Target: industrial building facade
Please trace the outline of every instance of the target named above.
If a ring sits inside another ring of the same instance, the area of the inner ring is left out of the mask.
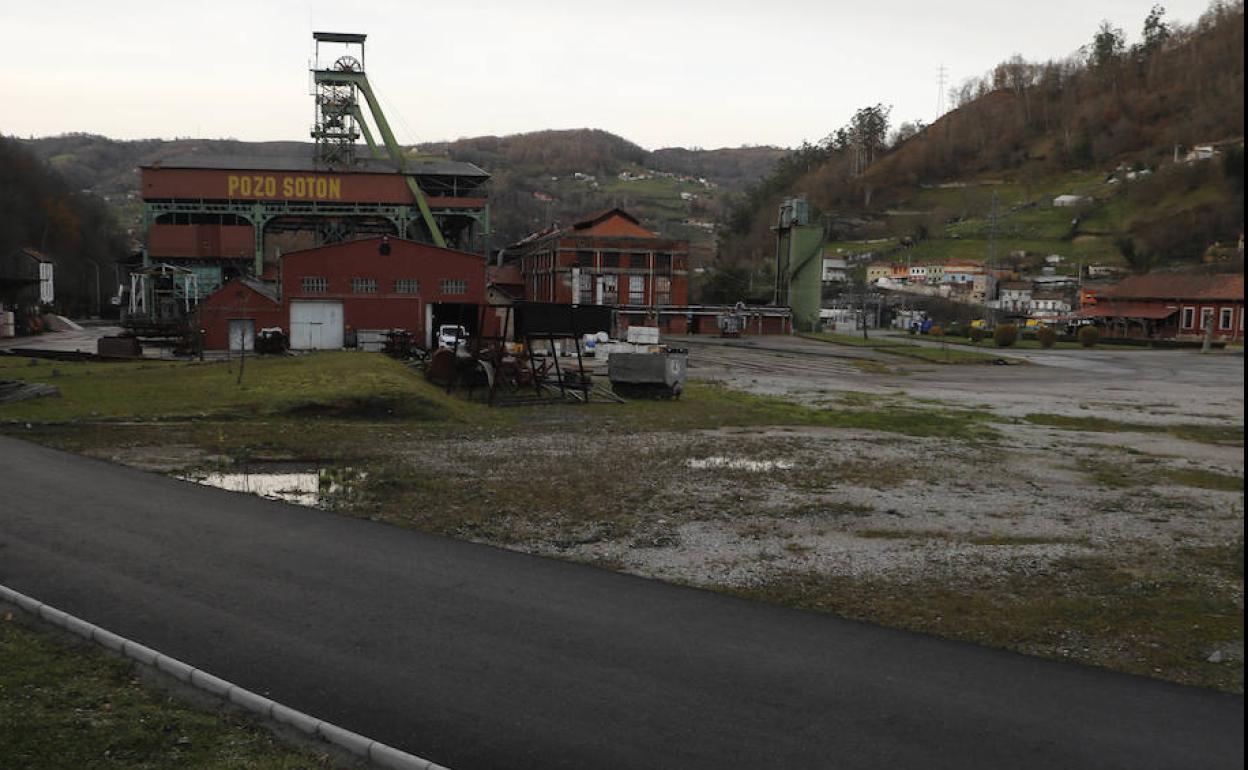
[[[407,177],[414,177],[447,244],[457,249],[485,252],[489,233],[488,208],[482,187],[489,175],[471,164],[446,161],[413,163],[408,173],[397,173],[392,165],[379,161],[360,161],[348,171],[318,170],[310,146],[303,145],[300,153],[269,158],[195,157],[175,158],[141,168],[142,193],[147,236],[145,263],[167,263],[191,269],[197,275],[200,294],[204,297],[230,278],[275,273],[282,251],[376,235],[430,241],[419,209],[409,189]]]
[[[566,227],[553,227],[533,234],[504,250],[503,263],[518,266],[525,300],[561,304],[600,305],[616,308],[617,326],[656,325],[671,333],[685,333],[689,292],[687,263],[689,250],[687,241],[663,238],[641,226],[637,218],[618,208],[592,213]]]
[[[1152,273],[1130,277],[1096,292],[1091,305],[1078,314],[1101,326],[1107,335],[1117,337],[1200,339],[1207,334],[1215,339],[1242,340],[1244,335],[1245,288],[1243,274]]]
[[[591,304],[637,308],[688,304],[688,241],[661,238],[641,225],[635,217],[621,209],[609,209],[589,215],[565,228],[552,228],[535,233],[504,250],[504,262],[520,264],[526,300],[564,304]]]
[[[414,334],[422,344],[431,345],[434,328],[441,323],[475,323],[475,311],[465,312],[464,308],[484,304],[486,295],[484,257],[475,254],[402,239],[383,237],[357,240],[289,253],[282,257],[279,282],[265,282],[237,277],[199,304],[197,319],[206,349],[246,348],[262,328],[281,327],[293,349],[342,348],[352,333],[402,328]]]

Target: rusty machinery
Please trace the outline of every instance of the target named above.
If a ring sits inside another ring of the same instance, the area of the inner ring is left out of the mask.
[[[433,350],[425,363],[426,377],[450,391],[460,389],[472,398],[480,394],[492,405],[515,405],[569,401],[583,403],[598,400],[620,403],[622,399],[596,382],[585,366],[581,340],[584,335],[611,328],[611,309],[606,307],[522,302],[506,306],[482,305],[478,307],[477,330],[486,329],[489,313],[500,313],[502,334],[491,336],[479,332],[462,342],[457,336],[454,345]],[[575,351],[575,366],[561,364],[559,347],[567,347],[569,342]]]

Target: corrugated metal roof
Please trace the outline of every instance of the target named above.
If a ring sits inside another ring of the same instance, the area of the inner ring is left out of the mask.
[[[165,168],[230,170],[235,169],[246,170],[327,172],[325,168],[318,166],[311,152],[306,154],[274,155],[223,155],[187,154],[174,156],[142,166],[146,168]],[[426,176],[451,176],[489,178],[488,173],[471,163],[446,160],[412,160],[407,162],[409,173]],[[395,166],[390,161],[380,161],[365,157],[368,150],[364,150],[365,156],[350,168],[350,173],[395,173]]]
[[[1245,297],[1244,274],[1157,273],[1150,274],[1129,277],[1098,292],[1098,296],[1109,298],[1138,300],[1153,299],[1176,301],[1185,300],[1234,300],[1243,301]]]

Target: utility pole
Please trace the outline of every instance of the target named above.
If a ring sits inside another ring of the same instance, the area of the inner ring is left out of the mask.
[[[947,82],[947,71],[943,62],[939,65],[938,74],[938,91],[936,111],[936,116],[938,120],[945,112],[945,94]]]
[[[93,304],[95,311],[95,315],[97,318],[101,316],[101,301],[100,270],[99,263],[92,259],[90,263],[94,269],[95,277],[95,300]]]
[[[990,234],[986,273],[987,277],[991,279],[997,255],[998,209],[999,198],[995,189],[992,195],[990,217]],[[997,325],[999,318],[998,308],[994,307],[992,313],[993,327]]]

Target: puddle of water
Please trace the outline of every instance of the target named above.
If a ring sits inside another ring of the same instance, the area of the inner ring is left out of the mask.
[[[360,482],[365,478],[366,474],[349,468],[327,468],[290,466],[282,467],[275,464],[267,464],[235,472],[219,472],[202,475],[180,476],[181,479],[226,490],[254,494],[268,499],[282,501],[309,507],[333,508],[355,493]]]
[[[795,466],[791,461],[779,460],[755,460],[744,458],[733,458],[722,456],[713,456],[707,458],[687,460],[688,468],[700,470],[717,469],[744,470],[754,472],[762,472],[774,470],[789,470]]]

